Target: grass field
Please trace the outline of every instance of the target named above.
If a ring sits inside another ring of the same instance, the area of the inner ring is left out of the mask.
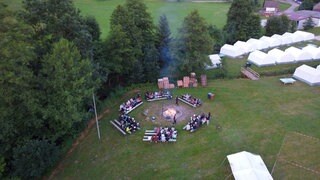
[[[320,104],[320,88],[312,87],[298,81],[293,85],[284,86],[279,81],[279,77],[265,77],[257,81],[252,81],[245,79],[221,80],[209,81],[209,86],[205,88],[200,87],[195,89],[176,89],[172,92],[177,95],[187,92],[202,99],[204,103],[202,107],[194,111],[199,112],[211,112],[213,117],[212,123],[191,134],[181,130],[187,121],[181,122],[176,126],[179,130],[178,141],[173,144],[153,144],[142,142],[143,130],[152,128],[156,125],[143,116],[142,112],[150,106],[147,102],[130,114],[141,122],[142,130],[129,136],[123,137],[115,128],[110,125],[109,120],[117,117],[118,105],[133,95],[133,92],[125,94],[120,98],[109,103],[110,114],[102,120],[100,124],[102,137],[101,141],[97,140],[96,130],[92,129],[87,137],[70,156],[63,161],[63,170],[54,179],[143,179],[158,178],[172,179],[176,178],[183,179],[225,179],[230,173],[227,161],[223,162],[227,154],[245,150],[261,155],[270,172],[275,162],[284,138],[288,132],[295,131],[320,139],[319,122],[320,112],[318,108]],[[206,99],[208,91],[216,94],[214,101]],[[142,87],[138,89],[142,92],[156,87]],[[156,104],[159,112],[161,110],[162,102],[151,102]],[[314,160],[320,160],[320,154],[315,154]],[[215,129],[217,124],[221,126],[220,130]],[[275,173],[274,179],[280,179]]]

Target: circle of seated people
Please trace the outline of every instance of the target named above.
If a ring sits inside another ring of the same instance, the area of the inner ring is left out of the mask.
[[[120,128],[127,133],[131,134],[133,132],[138,131],[136,130],[140,129],[140,124],[137,122],[136,122],[134,118],[127,115],[120,115],[118,119],[118,120],[120,123]]]
[[[121,104],[120,107],[119,111],[122,113],[126,114],[133,110],[136,106],[140,104],[142,101],[140,94],[137,94],[136,96]]]
[[[167,99],[172,99],[172,96],[170,92],[169,91],[165,91],[151,92],[147,91],[145,94],[145,99],[148,101],[158,100]]]
[[[183,94],[185,95],[181,95],[181,99],[180,100],[184,101],[182,102],[187,101],[184,103],[188,103],[192,106],[197,107],[195,106],[199,106],[203,103],[202,102],[200,99],[196,98],[189,94]]]
[[[156,127],[152,130],[146,130],[145,133],[143,140],[143,141],[156,142],[175,142],[177,137],[177,130],[173,127]]]
[[[208,126],[210,119],[210,112],[207,116],[203,113],[200,115],[198,115],[194,114],[194,115],[190,117],[190,120],[187,124],[187,125],[183,127],[183,129],[188,131],[193,132],[195,131],[204,124],[207,124]]]

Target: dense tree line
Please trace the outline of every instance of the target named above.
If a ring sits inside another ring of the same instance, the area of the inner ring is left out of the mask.
[[[39,178],[51,167],[55,164],[60,157],[62,148],[67,140],[75,136],[82,131],[91,115],[88,109],[92,107],[91,98],[92,94],[114,88],[118,86],[125,86],[136,83],[155,82],[159,76],[180,77],[192,71],[199,73],[203,71],[205,63],[208,63],[208,54],[218,51],[224,43],[232,43],[238,40],[246,40],[252,37],[258,38],[261,34],[260,19],[254,12],[253,3],[248,0],[234,0],[228,13],[228,19],[224,29],[219,29],[206,23],[196,10],[185,17],[177,37],[172,37],[166,14],[160,17],[157,26],[153,21],[151,16],[147,11],[146,5],[140,0],[128,0],[122,5],[116,6],[110,18],[110,32],[105,40],[100,38],[100,28],[94,17],[83,17],[79,10],[75,8],[71,0],[23,0],[23,10],[16,12],[11,12],[1,3],[0,8],[0,92],[0,177],[31,179]],[[288,29],[269,19],[267,33],[282,33]],[[287,20],[281,17],[280,24],[286,24]]]

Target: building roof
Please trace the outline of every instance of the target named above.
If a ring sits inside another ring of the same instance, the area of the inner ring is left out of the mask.
[[[298,21],[309,18],[309,17],[316,18],[320,19],[320,12],[316,11],[304,10],[300,10],[302,11],[298,11],[287,13],[286,14],[290,20],[297,21]]]
[[[320,2],[318,3],[317,4],[313,6],[313,11],[320,11]]]
[[[269,7],[273,8],[277,8],[278,10],[279,6],[279,5],[277,1],[265,1],[264,4],[264,8],[271,8]]]

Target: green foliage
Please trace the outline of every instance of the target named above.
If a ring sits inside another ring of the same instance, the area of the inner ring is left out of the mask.
[[[270,17],[267,21],[266,28],[265,26],[266,32],[264,33],[268,36],[272,36],[274,34],[282,34],[289,31],[290,29],[290,21],[286,15],[283,15],[279,16],[274,16]]]
[[[207,55],[211,52],[212,48],[212,44],[213,42],[210,36],[207,25],[204,19],[199,15],[198,11],[195,10],[188,15],[184,20],[183,25],[180,29],[180,36],[177,42],[176,47],[176,52],[177,58],[179,69],[182,73],[187,73],[194,72],[199,73],[204,70],[204,64],[209,62]]]
[[[49,167],[53,166],[58,159],[60,153],[58,147],[48,141],[44,140],[30,140],[24,144],[15,148],[13,151],[13,155],[14,161],[13,160],[14,173],[17,177],[21,177],[21,179],[36,179],[40,178],[43,174]]]
[[[228,16],[226,26],[225,24],[224,29],[228,35],[227,42],[232,44],[238,40],[242,40],[245,41],[251,37],[255,37],[259,34],[261,33],[260,21],[260,17],[256,15],[253,14],[253,9],[252,5],[249,0],[234,0],[232,3],[230,8],[228,12]]]
[[[210,25],[208,28],[209,33],[211,37],[214,41],[213,47],[213,51],[211,52],[215,53],[219,53],[220,52],[220,48],[226,43],[226,35],[224,31],[219,29],[215,26]]]
[[[5,171],[6,164],[5,160],[3,156],[0,156],[0,178],[2,178]]]
[[[82,59],[80,54],[74,44],[66,40],[63,39],[54,44],[52,52],[44,57],[42,65],[43,67],[40,72],[40,81],[42,84],[42,90],[40,95],[42,107],[41,112],[45,122],[47,123],[46,128],[42,130],[41,135],[48,134],[47,138],[54,140],[63,136],[68,133],[69,129],[72,127],[73,123],[81,121],[85,114],[84,101],[85,99],[90,97],[93,92],[92,69],[89,59]],[[50,132],[56,132],[53,134]]]
[[[312,17],[309,17],[303,24],[303,26],[304,30],[308,30],[313,28],[315,25],[315,24],[312,19]]]
[[[159,21],[158,26],[157,26],[155,38],[156,38],[156,47],[158,50],[159,56],[159,60],[160,68],[167,68],[170,63],[171,59],[170,54],[171,33],[166,15],[161,15]],[[163,74],[164,76],[168,76],[168,74]]]
[[[306,0],[302,1],[302,2],[299,7],[298,10],[313,10],[314,3],[313,0]]]

